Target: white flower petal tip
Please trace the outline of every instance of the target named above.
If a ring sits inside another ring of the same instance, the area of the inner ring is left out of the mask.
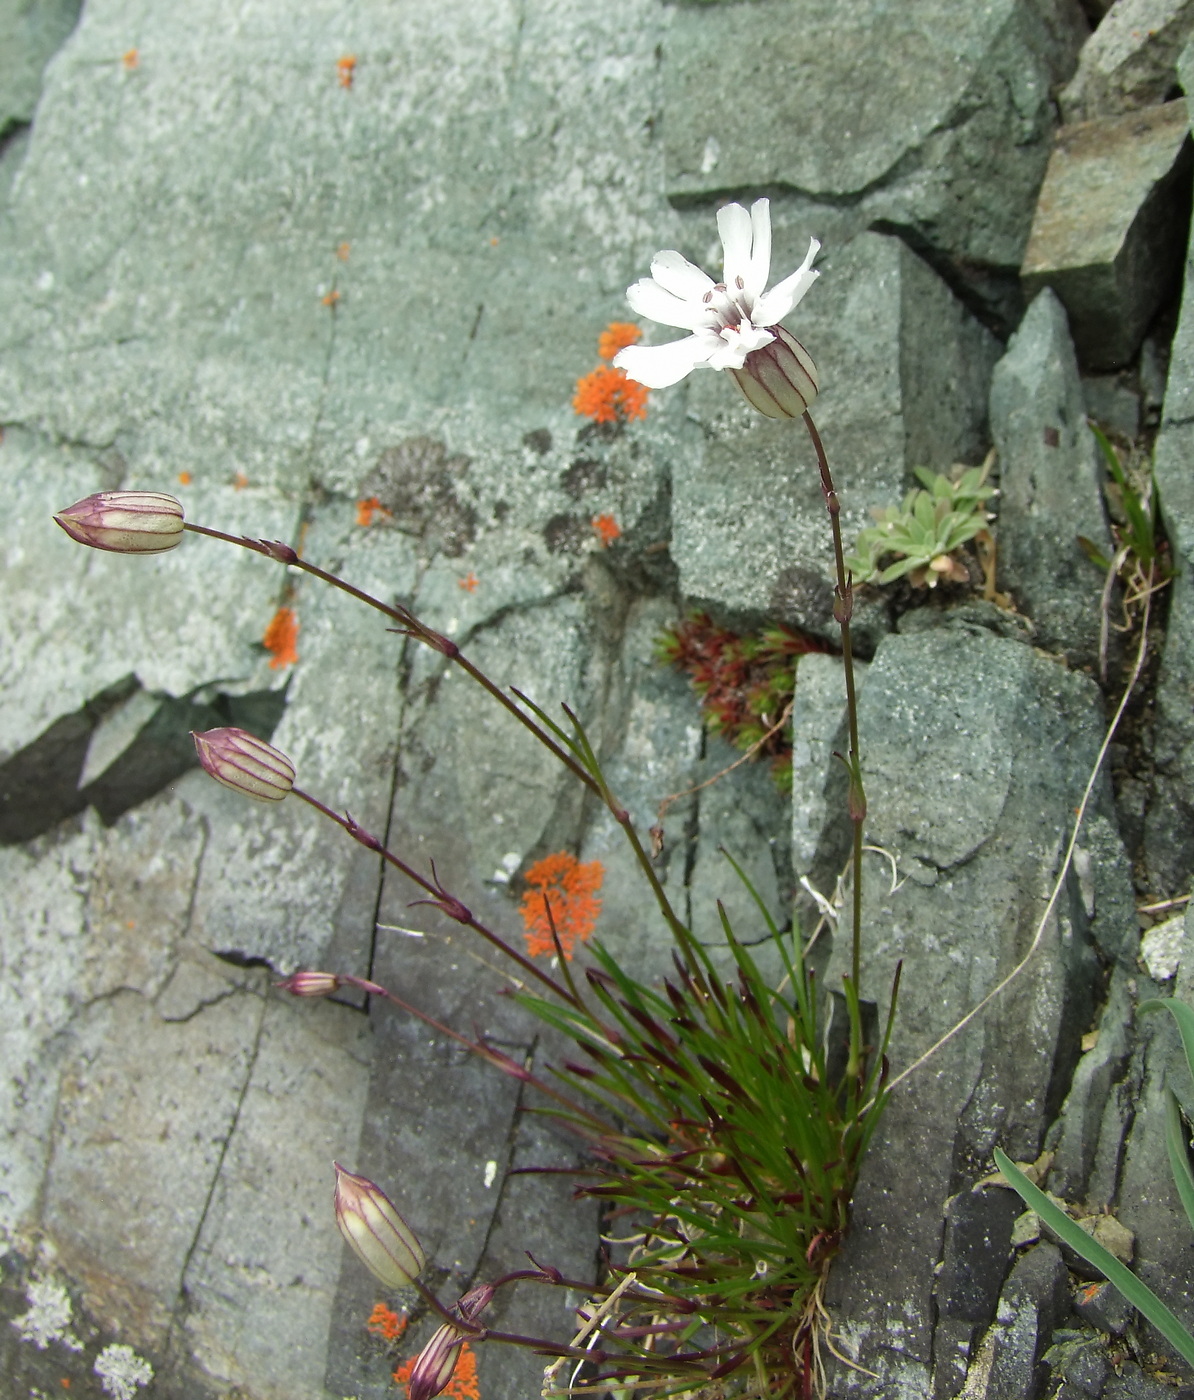
[[[666,388],[678,382],[699,365],[707,363],[717,343],[710,344],[711,338],[695,335],[683,339],[654,347],[632,346],[619,351],[612,363],[617,368],[624,370],[627,376],[650,389]]]
[[[723,248],[723,282],[716,283],[675,250],[660,251],[651,262],[651,275],[628,288],[627,298],[635,313],[662,324],[692,331],[691,336],[659,346],[628,346],[612,362],[630,377],[652,389],[670,387],[699,366],[729,370],[747,398],[761,412],[772,417],[801,416],[820,389],[815,363],[801,344],[778,324],[801,300],[820,273],[811,266],[822,245],[812,238],[802,266],[767,291],[771,260],[771,228],[768,199],[757,199],[748,211],[736,202],[720,208],[716,217]]]

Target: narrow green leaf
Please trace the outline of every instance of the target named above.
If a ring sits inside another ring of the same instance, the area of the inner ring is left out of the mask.
[[[1108,468],[1109,472],[1116,484],[1123,488],[1127,488],[1127,481],[1116,450],[1102,430],[1094,421],[1087,419],[1089,426]]]
[[[1084,1231],[1021,1172],[999,1148],[994,1151],[995,1163],[1013,1189],[1051,1230],[1085,1260],[1100,1271],[1166,1338],[1189,1364],[1194,1365],[1194,1339],[1171,1310],[1139,1279],[1108,1250]]]
[[[1189,1141],[1176,1095],[1167,1087],[1166,1092],[1166,1145],[1176,1187],[1188,1219],[1194,1228],[1194,1177],[1189,1158]]]
[[[1078,535],[1077,542],[1084,553],[1097,567],[1104,571],[1110,567],[1111,562],[1088,537]]]

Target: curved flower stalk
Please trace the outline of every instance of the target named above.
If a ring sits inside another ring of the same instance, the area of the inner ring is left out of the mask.
[[[770,418],[801,417],[820,390],[817,369],[809,353],[779,322],[795,308],[819,274],[811,266],[821,245],[813,238],[801,267],[770,290],[764,290],[770,274],[771,240],[769,200],[759,199],[748,212],[734,202],[718,212],[718,225],[724,252],[723,279],[719,284],[675,250],[663,250],[652,259],[651,277],[635,282],[627,291],[627,300],[637,313],[662,324],[691,330],[690,337],[654,347],[626,346],[612,361],[632,378],[652,389],[672,386],[697,367],[728,370],[750,404]]]
[[[802,418],[816,454],[822,491],[831,525],[836,572],[834,615],[841,629],[850,750],[842,760],[848,772],[847,807],[853,827],[853,940],[851,972],[845,988],[851,1023],[847,1078],[858,1079],[863,1051],[860,1003],[861,915],[861,861],[866,803],[859,752],[856,691],[850,630],[853,602],[852,578],[847,572],[840,525],[840,505],[823,444],[808,410],[819,389],[819,377],[809,352],[777,323],[797,305],[819,274],[811,266],[821,245],[812,238],[803,265],[769,291],[764,290],[770,273],[771,239],[769,200],[759,199],[748,212],[733,202],[717,212],[723,251],[723,282],[717,283],[673,249],[660,251],[651,262],[652,277],[630,285],[627,301],[639,313],[664,324],[688,328],[694,333],[686,339],[655,347],[628,346],[615,357],[614,363],[654,389],[675,383],[699,366],[728,370],[748,401],[768,418]]]

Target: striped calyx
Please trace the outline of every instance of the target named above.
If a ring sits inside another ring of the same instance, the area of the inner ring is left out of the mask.
[[[770,328],[774,340],[751,352],[740,369],[731,368],[729,372],[748,402],[765,416],[777,419],[802,417],[819,393],[819,377],[814,361],[802,344],[782,326],[775,325]]]

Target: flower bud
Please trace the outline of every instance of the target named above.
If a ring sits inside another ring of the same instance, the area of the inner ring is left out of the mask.
[[[178,500],[160,492],[96,492],[54,516],[55,520],[76,542],[106,551],[137,554],[159,553],[173,548],[180,542],[184,527],[183,508]]]
[[[750,404],[766,416],[779,419],[801,417],[819,393],[819,378],[816,366],[806,349],[783,326],[775,325],[768,328],[776,339],[748,354],[741,369],[730,369],[729,372]]]
[[[434,1334],[414,1362],[408,1383],[408,1400],[431,1400],[442,1392],[452,1378],[461,1347],[468,1334],[449,1324],[444,1324]]]
[[[382,1191],[366,1177],[350,1173],[335,1162],[336,1180],[334,1203],[336,1223],[345,1240],[369,1270],[387,1287],[394,1288],[411,1285],[424,1266],[425,1256],[417,1238]]]
[[[342,980],[335,974],[312,970],[293,973],[274,986],[278,989],[300,997],[319,997],[328,995],[339,989]]]
[[[267,801],[279,801],[292,790],[296,770],[288,758],[275,748],[245,731],[237,728],[220,728],[192,735],[201,765],[208,774],[224,785],[252,798]]]

